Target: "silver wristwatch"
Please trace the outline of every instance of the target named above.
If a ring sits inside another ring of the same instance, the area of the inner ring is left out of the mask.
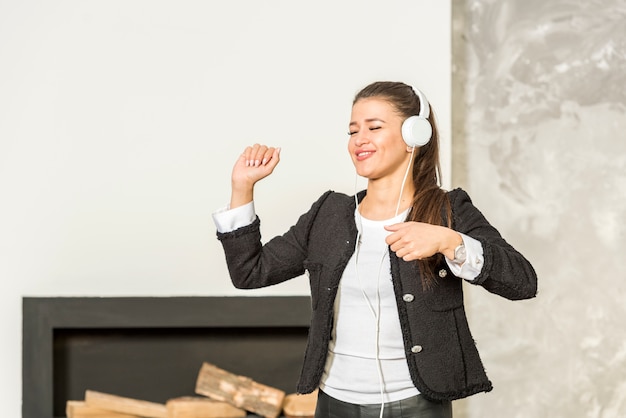
[[[467,257],[466,252],[466,250],[463,241],[460,245],[455,248],[453,262],[460,265],[464,263],[465,262]]]

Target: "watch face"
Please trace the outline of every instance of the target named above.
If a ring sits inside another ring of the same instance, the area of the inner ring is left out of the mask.
[[[460,244],[455,250],[455,258],[454,256],[455,261],[460,262],[464,262],[466,258],[466,252],[465,248],[463,244]]]

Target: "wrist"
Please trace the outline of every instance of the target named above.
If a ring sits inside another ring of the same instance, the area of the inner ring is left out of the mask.
[[[252,201],[253,201],[253,187],[248,187],[238,188],[233,186],[231,193],[230,208],[233,209],[237,207],[242,206]]]
[[[445,241],[444,242],[443,248],[441,252],[444,256],[450,260],[455,260],[455,253],[459,247],[463,245],[463,240],[461,235],[457,232],[451,229],[447,228],[449,232]]]

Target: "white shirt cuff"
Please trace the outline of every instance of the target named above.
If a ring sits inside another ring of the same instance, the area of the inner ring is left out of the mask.
[[[230,232],[253,223],[256,217],[254,202],[252,201],[244,205],[233,209],[231,209],[228,205],[213,212],[212,217],[218,232],[225,233]]]
[[[482,245],[479,241],[464,234],[460,234],[462,238],[466,251],[466,260],[463,264],[459,264],[445,257],[447,263],[452,273],[456,276],[469,281],[473,281],[481,272],[484,261],[483,249]]]

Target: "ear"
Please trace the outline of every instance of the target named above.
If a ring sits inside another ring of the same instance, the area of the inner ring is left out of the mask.
[[[409,146],[407,146],[406,149],[407,153],[409,153],[413,152],[413,147]]]

